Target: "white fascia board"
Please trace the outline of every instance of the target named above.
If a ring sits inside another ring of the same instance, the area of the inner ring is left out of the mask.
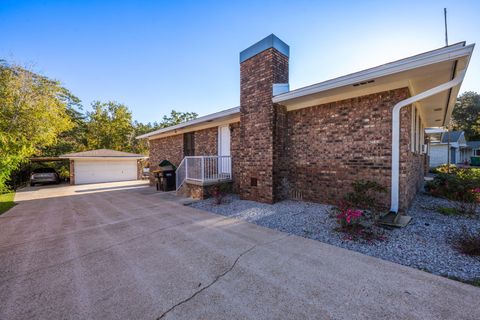
[[[273,97],[272,102],[277,103],[317,93],[324,91],[358,83],[365,81],[390,75],[433,64],[456,59],[466,56],[471,55],[474,47],[474,43],[465,47],[463,42],[451,46],[424,53],[400,60],[361,71],[298,89]]]
[[[171,131],[176,130],[205,122],[210,122],[239,113],[240,111],[240,107],[236,107],[224,110],[204,116],[200,117],[199,118],[182,123],[172,126],[164,128],[145,134],[136,137],[136,139],[143,139],[152,136]]]

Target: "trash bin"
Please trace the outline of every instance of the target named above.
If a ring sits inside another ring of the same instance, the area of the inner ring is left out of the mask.
[[[471,158],[470,165],[475,166],[480,166],[480,157],[478,156],[472,156]]]
[[[159,170],[155,170],[154,173],[157,191],[171,191],[176,189],[176,182],[175,175],[176,167],[172,163],[167,160],[163,160],[159,165]]]

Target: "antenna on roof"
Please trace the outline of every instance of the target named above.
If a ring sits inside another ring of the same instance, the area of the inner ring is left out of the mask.
[[[447,8],[444,8],[444,18],[445,34],[445,45],[448,46],[448,37],[447,20]]]

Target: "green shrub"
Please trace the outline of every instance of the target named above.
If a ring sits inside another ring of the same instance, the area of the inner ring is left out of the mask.
[[[444,164],[442,165],[441,165],[431,169],[430,170],[431,173],[437,173],[435,174],[442,173],[449,173],[454,172],[457,168],[457,166],[453,164],[450,165]]]
[[[459,212],[457,208],[451,207],[438,207],[437,210],[440,213],[444,215],[450,216],[455,215],[459,215],[463,213],[461,212]]]
[[[228,183],[222,183],[212,187],[211,192],[211,194],[214,198],[216,204],[219,205],[221,204],[225,196],[230,192],[231,192],[231,185]]]
[[[386,210],[385,206],[382,203],[379,198],[385,193],[388,192],[386,188],[376,182],[368,180],[358,180],[352,183],[353,191],[346,194],[343,199],[342,203],[349,208],[360,209],[364,210],[366,216],[376,221],[382,212]]]
[[[480,201],[480,169],[464,168],[457,168],[450,173],[438,173],[436,177],[433,180],[426,183],[425,188],[431,195],[448,199],[456,202],[456,209],[460,212],[466,214],[475,214],[478,204]]]
[[[460,252],[467,255],[474,256],[480,256],[480,233],[479,231],[472,233],[468,231],[464,226],[462,229],[462,233],[458,235],[454,242],[454,247]]]
[[[336,218],[339,225],[335,230],[344,233],[347,240],[357,240],[361,239],[370,242],[374,240],[384,240],[383,232],[375,225],[382,211],[386,209],[380,200],[381,195],[387,191],[385,187],[373,181],[365,180],[359,180],[352,183],[352,191],[344,195],[343,199],[336,208],[335,206],[331,213],[332,217]]]

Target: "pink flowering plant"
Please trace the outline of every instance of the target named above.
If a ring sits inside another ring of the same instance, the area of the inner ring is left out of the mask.
[[[363,212],[360,210],[356,209],[348,208],[341,204],[340,208],[340,212],[337,216],[337,218],[342,226],[346,226],[346,225],[358,223],[360,218],[363,216]]]
[[[344,239],[349,240],[365,240],[369,242],[376,240],[380,240],[384,239],[383,232],[377,225],[377,220],[384,208],[379,200],[380,195],[387,190],[376,182],[360,180],[353,183],[352,186],[353,191],[346,194],[340,202],[338,206],[334,208],[333,215],[336,218],[339,225],[335,230],[343,234]]]

